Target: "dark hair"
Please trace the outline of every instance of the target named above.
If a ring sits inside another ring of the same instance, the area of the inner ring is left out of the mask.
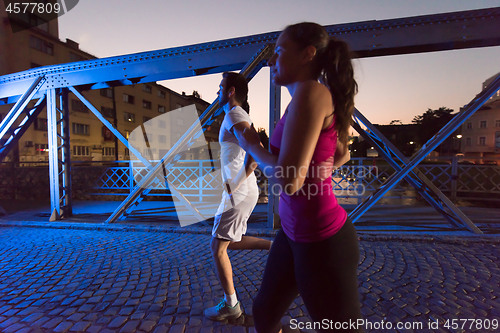
[[[248,102],[248,83],[246,78],[241,74],[233,72],[225,72],[221,75],[226,79],[226,84],[227,88],[234,87],[235,89],[235,99],[240,103],[242,108],[249,114],[249,110],[250,108]]]
[[[315,69],[318,79],[331,91],[334,106],[335,122],[335,129],[337,130],[340,141],[347,144],[354,108],[354,96],[358,90],[358,86],[354,78],[354,72],[351,60],[352,56],[347,43],[330,37],[327,32],[322,26],[315,23],[303,22],[286,27],[284,31],[287,35],[303,49],[311,45],[316,48],[315,63]]]

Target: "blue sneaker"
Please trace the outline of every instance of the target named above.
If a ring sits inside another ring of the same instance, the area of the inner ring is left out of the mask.
[[[223,298],[220,303],[216,306],[205,309],[204,314],[208,319],[215,321],[234,320],[240,317],[242,313],[240,306],[240,301],[234,307],[230,307]]]

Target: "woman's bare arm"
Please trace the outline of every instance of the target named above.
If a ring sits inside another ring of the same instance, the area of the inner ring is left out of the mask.
[[[351,156],[348,147],[339,140],[337,140],[337,147],[335,153],[333,166],[335,167],[333,168],[337,168],[343,165],[349,161]]]
[[[274,156],[255,143],[255,139],[249,131],[244,132],[245,139],[253,140],[253,144],[247,145],[243,144],[243,148],[247,150],[257,162],[266,177],[274,177],[276,182],[289,194],[295,193],[303,184],[326,116],[330,114],[333,107],[330,93],[325,86],[315,81],[308,81],[302,83],[298,86],[288,107],[287,121],[284,128],[279,157]]]

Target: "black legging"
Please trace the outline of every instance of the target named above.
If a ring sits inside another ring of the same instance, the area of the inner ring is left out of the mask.
[[[297,296],[301,295],[312,321],[320,323],[324,320],[342,323],[356,320],[361,318],[357,278],[357,267],[359,259],[359,251],[357,235],[352,222],[348,219],[340,230],[333,236],[322,241],[309,243],[297,243],[288,238],[282,230],[279,231],[274,241],[269,255],[261,285],[253,304],[253,314],[257,333],[278,332],[281,326],[281,319]],[[321,332],[325,330],[316,329]]]

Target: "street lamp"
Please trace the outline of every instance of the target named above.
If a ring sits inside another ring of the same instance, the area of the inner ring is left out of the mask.
[[[463,135],[459,134],[455,136],[457,137],[455,138],[459,139],[458,152],[461,153],[461,140],[462,136]]]

